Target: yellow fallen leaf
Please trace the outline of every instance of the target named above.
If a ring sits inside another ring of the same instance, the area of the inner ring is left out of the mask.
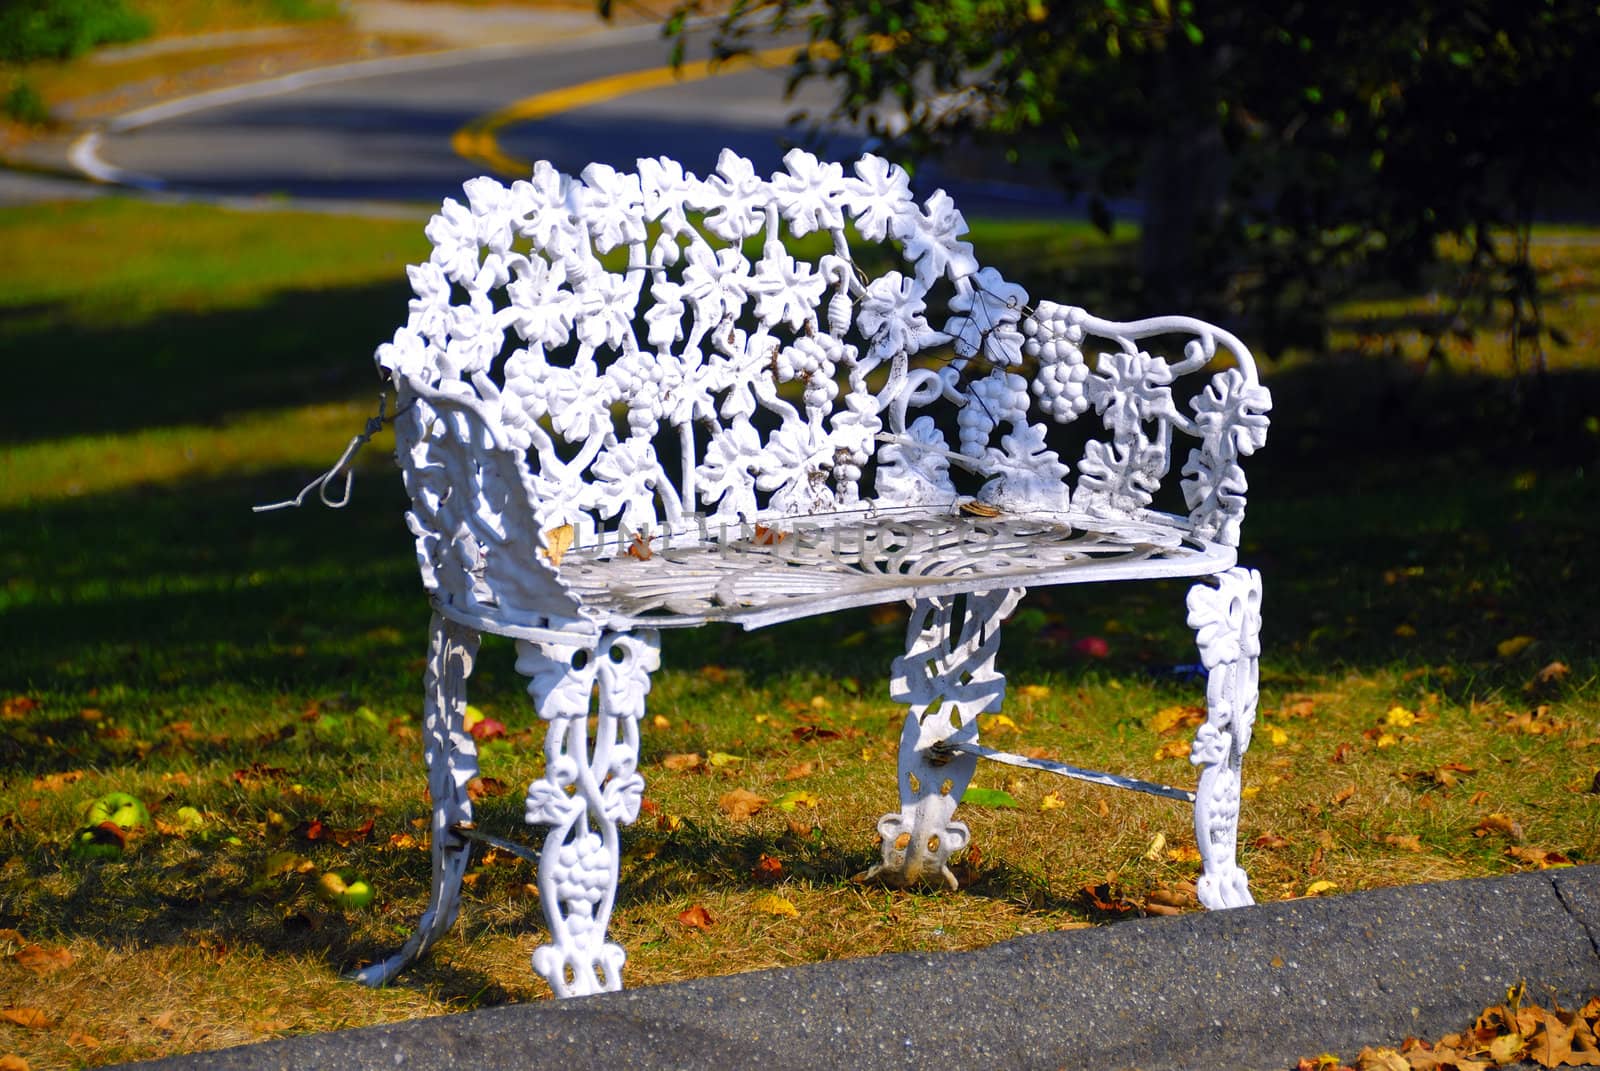
[[[743,757],[724,752],[712,752],[707,759],[708,763],[715,769],[737,764],[743,761]]]
[[[652,726],[657,730],[664,730],[670,728],[671,723],[667,718],[659,714],[655,714],[652,719]]]
[[[1275,746],[1281,746],[1288,743],[1289,737],[1286,731],[1276,726],[1270,726],[1268,730],[1270,742]]]
[[[1496,648],[1498,656],[1503,659],[1511,659],[1520,654],[1536,642],[1534,638],[1526,635],[1519,635],[1500,642]]]
[[[1241,797],[1246,800],[1250,800],[1255,798],[1260,794],[1261,786],[1256,785],[1246,787],[1241,790]]]
[[[1184,864],[1197,864],[1201,862],[1201,856],[1196,845],[1181,845],[1167,851],[1166,855],[1169,862]]]
[[[1039,809],[1041,811],[1046,811],[1064,808],[1066,804],[1059,793],[1053,791],[1048,793],[1042,798]]]
[[[1162,708],[1147,722],[1147,727],[1159,735],[1181,727],[1194,727],[1203,723],[1207,716],[1206,708],[1195,705],[1182,705]]]
[[[1190,744],[1183,740],[1173,740],[1156,749],[1153,753],[1153,759],[1158,760],[1173,758],[1184,758],[1188,756],[1190,751]]]
[[[1385,724],[1391,727],[1406,728],[1413,726],[1416,720],[1415,713],[1402,706],[1397,705],[1390,708],[1385,715]]]
[[[1325,893],[1333,891],[1337,889],[1338,885],[1332,881],[1324,880],[1318,880],[1308,885],[1304,895],[1308,897],[1319,896]]]
[[[1395,627],[1393,631],[1394,636],[1401,638],[1414,638],[1417,634],[1416,628],[1408,623],[1403,623]]]
[[[51,1020],[43,1011],[35,1007],[14,1007],[0,1010],[0,1018],[22,1027],[30,1029],[44,1029],[51,1025]]]
[[[0,1071],[30,1071],[30,1065],[23,1057],[9,1053],[0,1055]]]
[[[1159,860],[1166,848],[1167,842],[1164,832],[1157,832],[1144,854],[1145,859],[1151,861]]]
[[[817,808],[821,799],[814,793],[802,790],[793,790],[782,795],[773,801],[775,806],[786,812],[792,812],[798,807]]]
[[[1394,1048],[1368,1047],[1362,1049],[1358,1056],[1357,1066],[1359,1071],[1412,1071],[1411,1062]]]
[[[572,525],[568,524],[544,531],[545,548],[543,552],[549,559],[551,564],[559,567],[565,554],[571,547],[574,540],[575,532]]]
[[[1048,698],[1051,694],[1051,689],[1047,686],[1039,684],[1030,684],[1019,687],[1018,692],[1022,698],[1030,700],[1038,700]]]
[[[990,734],[1002,731],[1015,731],[1019,728],[1009,716],[1002,713],[980,718],[979,720],[980,732]]]
[[[752,906],[755,910],[765,914],[792,917],[799,917],[799,911],[792,902],[776,894],[766,894],[755,900]]]

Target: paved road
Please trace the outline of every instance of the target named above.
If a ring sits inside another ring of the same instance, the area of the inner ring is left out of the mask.
[[[620,73],[662,66],[667,53],[651,28],[602,34],[553,48],[461,53],[383,68],[377,73],[207,108],[103,136],[97,153],[104,162],[133,175],[158,178],[171,187],[221,194],[284,194],[299,197],[434,201],[483,169],[452,151],[451,137],[467,123],[522,98]],[[701,174],[712,169],[719,148],[726,144],[757,159],[760,167],[777,167],[785,139],[795,136],[785,123],[797,104],[783,100],[783,76],[780,70],[754,69],[598,103],[536,122],[506,127],[499,141],[507,154],[524,160],[548,159],[570,172],[593,160],[629,167],[641,155],[673,155]],[[813,108],[825,99],[820,90],[807,95]]]
[[[667,50],[652,27],[634,27],[552,45],[516,46],[399,61],[345,72],[337,79],[239,99],[131,126],[113,123],[96,146],[97,159],[135,180],[155,179],[165,188],[226,196],[272,194],[301,198],[436,202],[485,169],[452,150],[452,137],[462,126],[524,98],[633,71],[662,67]],[[748,69],[599,101],[499,130],[499,147],[516,160],[548,159],[570,173],[595,160],[630,169],[639,156],[671,155],[699,174],[711,171],[722,146],[733,147],[767,171],[778,167],[785,149],[807,134],[788,122],[797,111],[824,115],[830,95],[824,85],[811,85],[794,99],[785,99],[782,67]],[[972,182],[956,183],[929,171],[922,186],[946,185],[968,212],[1061,206],[1055,196]],[[822,152],[849,157],[866,143],[861,133],[835,129],[816,144]]]

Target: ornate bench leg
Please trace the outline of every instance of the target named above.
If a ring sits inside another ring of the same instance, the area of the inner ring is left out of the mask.
[[[1004,693],[1004,677],[993,668],[1000,640],[1000,624],[1015,606],[1022,592],[1020,588],[958,596],[917,599],[910,618],[906,655],[894,661],[890,691],[894,701],[910,704],[900,741],[898,771],[901,811],[885,815],[878,824],[883,860],[864,875],[898,887],[940,879],[954,890],[958,885],[947,859],[966,845],[970,832],[964,823],[953,821],[953,814],[975,770],[976,757],[939,752],[938,745],[947,740],[977,741],[977,715],[998,710]]]
[[[598,641],[563,644],[518,641],[517,669],[531,679],[528,689],[546,726],[546,773],[528,787],[526,821],[549,826],[540,858],[538,884],[552,941],[533,952],[533,969],[562,997],[620,989],[625,950],[605,939],[618,881],[619,852],[618,827],[636,820],[645,784],[637,771],[639,728],[652,671],[659,666],[659,644],[655,631],[603,634]],[[591,695],[598,680],[598,723],[592,745],[588,737]]]
[[[1198,897],[1207,908],[1216,909],[1252,905],[1247,875],[1237,862],[1237,834],[1241,795],[1241,762],[1249,743],[1257,709],[1262,585],[1258,571],[1235,567],[1215,577],[1218,587],[1197,583],[1188,594],[1188,624],[1196,630],[1200,657],[1208,672],[1207,685],[1208,721],[1198,730],[1190,761],[1201,768],[1195,803],[1195,830],[1204,869],[1198,883]]]
[[[472,823],[472,805],[466,786],[478,774],[476,743],[465,730],[466,688],[479,644],[478,632],[435,614],[430,625],[430,649],[425,674],[425,701],[423,725],[424,752],[433,807],[431,829],[432,884],[429,902],[413,935],[397,954],[352,974],[352,978],[372,986],[382,986],[420,957],[453,925],[459,911],[461,883],[470,857],[471,843],[451,831],[459,823]]]

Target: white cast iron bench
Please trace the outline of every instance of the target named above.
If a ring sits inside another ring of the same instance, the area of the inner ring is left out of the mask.
[[[546,772],[527,789],[526,821],[546,827],[537,880],[551,936],[532,964],[560,996],[620,988],[625,951],[606,937],[619,875],[618,830],[640,811],[639,730],[662,630],[729,621],[749,628],[901,599],[912,605],[906,654],[893,663],[890,694],[908,708],[898,759],[899,810],[881,819],[882,859],[872,874],[892,884],[953,880],[946,862],[969,838],[953,814],[981,756],[1191,800],[1203,867],[1198,896],[1211,909],[1252,902],[1236,856],[1241,764],[1256,711],[1260,575],[1235,565],[1246,483],[1238,463],[1264,443],[1270,399],[1247,349],[1228,332],[1183,316],[1116,323],[1030,296],[974,259],[963,218],[942,190],[917,205],[902,170],[870,155],[845,170],[796,149],[770,178],[730,151],[703,180],[665,158],[639,160],[636,174],[593,164],[574,180],[541,163],[528,181],[473,180],[430,221],[431,259],[411,268],[410,318],[376,358],[397,391],[396,454],[412,504],[407,516],[433,615],[425,685],[425,749],[432,802],[432,893],[417,932],[397,955],[356,975],[380,985],[422,954],[453,924],[472,843],[481,840],[466,785],[477,774],[474,741],[464,728],[467,683],[481,632],[510,636],[546,735]],[[1000,708],[1005,682],[994,666],[1002,621],[1032,585],[1179,577],[1210,578],[1189,591],[1188,613],[1206,670],[1209,715],[1192,748],[1200,779],[1194,793],[991,751],[977,743],[977,715]],[[1160,509],[1176,433],[1192,440],[1171,505]]]

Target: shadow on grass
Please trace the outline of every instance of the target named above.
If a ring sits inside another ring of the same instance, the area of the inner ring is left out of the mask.
[[[0,356],[14,397],[36,400],[35,404],[10,407],[0,427],[0,445],[181,425],[205,425],[222,417],[250,411],[343,399],[377,384],[369,356],[403,318],[409,290],[402,274],[395,283],[316,290],[282,290],[258,305],[161,316],[114,326],[93,326],[68,302],[0,308]]]

